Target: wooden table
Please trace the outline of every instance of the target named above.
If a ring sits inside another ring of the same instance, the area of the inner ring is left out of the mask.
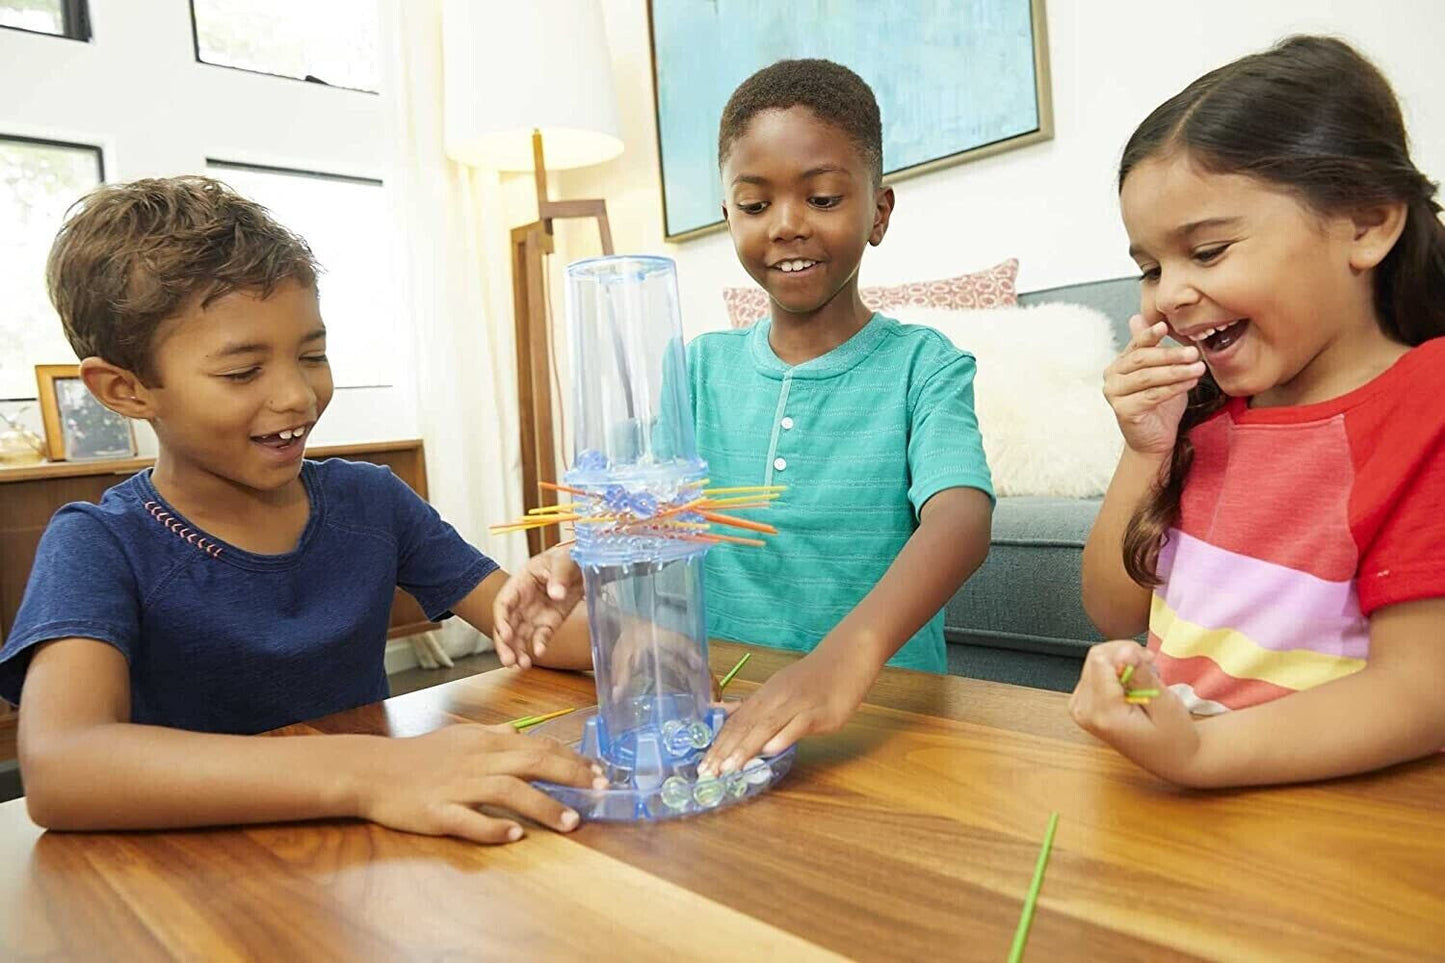
[[[888,671],[842,733],[806,740],[788,780],[759,800],[709,816],[652,825],[586,825],[568,837],[535,828],[518,844],[489,848],[344,822],[144,834],[43,834],[27,820],[22,800],[0,806],[0,959],[622,959],[626,960],[1005,959],[1050,810],[1062,813],[1025,959],[1421,959],[1445,956],[1445,759],[1434,758],[1372,776],[1303,787],[1203,794],[1168,789],[1075,729],[1060,694],[970,680]],[[285,730],[284,734],[348,731],[410,736],[461,720],[488,722],[593,701],[590,678],[557,673],[498,670]],[[746,692],[790,660],[788,655],[759,649],[729,694]],[[737,660],[741,647],[716,643],[711,662],[720,672]]]

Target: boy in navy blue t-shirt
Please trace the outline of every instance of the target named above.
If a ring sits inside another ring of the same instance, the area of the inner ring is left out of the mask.
[[[248,735],[381,699],[389,694],[382,660],[394,585],[411,592],[432,620],[456,614],[490,635],[493,603],[507,576],[385,468],[336,460],[305,462],[304,443],[333,394],[311,251],[263,209],[207,177],[184,177],[102,187],[84,199],[58,235],[47,270],[51,295],[91,393],[112,411],[151,423],[160,445],[155,467],[114,486],[98,504],[74,503],[58,511],[42,538],[22,605],[0,655],[0,696],[21,706],[19,750],[30,815],[43,826],[69,829],[150,828],[356,815],[402,830],[496,842],[520,838],[520,825],[477,812],[479,804],[500,804],[558,830],[572,829],[579,817],[526,784],[535,777],[588,787],[600,776],[589,762],[556,744],[520,736],[505,727],[458,726],[404,741],[363,735],[253,740]]]

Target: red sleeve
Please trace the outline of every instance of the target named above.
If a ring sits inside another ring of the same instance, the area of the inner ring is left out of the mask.
[[[1367,442],[1371,452],[1358,462],[1352,525],[1361,551],[1358,572],[1358,588],[1361,610],[1367,616],[1380,607],[1420,599],[1445,597],[1445,402],[1438,387],[1445,374],[1444,365],[1423,365],[1412,385],[1383,410],[1365,434],[1351,430],[1351,435]],[[1433,358],[1445,360],[1445,350],[1432,350]],[[1445,341],[1430,348],[1445,349]]]

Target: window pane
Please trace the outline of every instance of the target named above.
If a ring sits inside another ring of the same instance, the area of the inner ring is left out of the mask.
[[[49,250],[69,206],[101,181],[100,150],[92,147],[35,143],[0,137],[0,293],[0,398],[34,398],[37,390],[33,365],[74,363],[76,359],[45,291],[44,270]]]
[[[377,90],[378,3],[373,0],[192,0],[198,57],[202,62],[297,78],[315,77],[331,85],[371,91]]]
[[[65,36],[64,17],[62,9],[62,0],[0,0],[0,25]]]
[[[276,219],[306,239],[324,270],[318,281],[321,312],[328,329],[328,354],[337,386],[390,385],[394,376],[389,361],[397,335],[392,316],[396,282],[379,237],[389,223],[384,190],[379,182],[297,173],[211,162],[207,172],[270,209]]]

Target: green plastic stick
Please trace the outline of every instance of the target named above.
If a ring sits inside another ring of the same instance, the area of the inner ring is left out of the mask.
[[[751,652],[744,654],[731,670],[725,675],[719,684],[719,693],[721,694],[751,657]]]
[[[1133,674],[1135,667],[1132,663],[1131,665],[1126,666],[1123,672],[1119,677],[1119,679],[1121,686],[1126,686]]]
[[[1153,698],[1160,695],[1160,690],[1157,688],[1147,688],[1145,689],[1137,689],[1128,691],[1126,696],[1133,697]]]
[[[1008,958],[1008,963],[1017,963],[1021,960],[1032,920],[1035,906],[1049,857],[1059,816],[1058,811],[1053,811],[1050,816],[1045,836],[1040,851],[1032,880]]]

